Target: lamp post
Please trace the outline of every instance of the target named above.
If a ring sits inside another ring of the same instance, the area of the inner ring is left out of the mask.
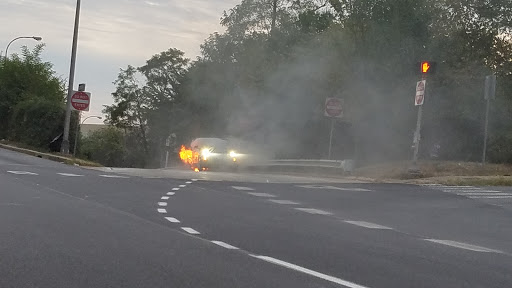
[[[36,36],[20,36],[15,38],[9,42],[6,48],[4,60],[4,62],[6,62],[8,57],[8,51],[11,44],[15,41],[21,39],[33,39],[37,41],[41,41],[42,39],[42,37]]]
[[[94,116],[90,116],[86,117],[80,124],[80,120],[76,121],[78,122],[77,123],[75,135],[75,139],[73,153],[73,157],[77,156],[76,155],[76,150],[78,146],[77,144],[79,137],[78,139],[79,131],[79,126],[84,124],[85,121],[91,118],[96,118],[100,120],[103,118],[100,116],[96,116],[92,115]],[[80,117],[79,115],[79,120],[80,119]]]

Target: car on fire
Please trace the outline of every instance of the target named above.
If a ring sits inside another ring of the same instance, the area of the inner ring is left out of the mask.
[[[198,155],[197,163],[197,167],[193,167],[201,171],[214,168],[219,169],[237,169],[239,159],[242,155],[235,150],[230,148],[230,143],[228,140],[217,138],[197,138],[191,142],[190,146],[194,154]]]

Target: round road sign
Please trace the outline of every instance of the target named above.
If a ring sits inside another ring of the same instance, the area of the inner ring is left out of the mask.
[[[71,104],[73,108],[79,111],[87,111],[89,107],[90,101],[90,97],[88,93],[80,91],[76,91],[72,96],[71,99]]]
[[[336,98],[327,98],[325,106],[325,115],[329,117],[341,117],[343,113],[342,102],[340,99]]]

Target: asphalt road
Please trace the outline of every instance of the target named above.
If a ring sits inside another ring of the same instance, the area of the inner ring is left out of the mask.
[[[335,287],[510,287],[512,280],[512,204],[507,196],[512,193],[510,188],[419,186],[393,184],[371,184],[275,175],[259,175],[130,170],[92,170],[65,165],[0,149],[0,287]]]

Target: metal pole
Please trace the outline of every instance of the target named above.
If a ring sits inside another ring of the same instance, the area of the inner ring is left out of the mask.
[[[78,138],[79,132],[79,130],[81,118],[81,111],[79,111],[77,121],[75,135],[74,147],[73,152],[73,157],[77,156],[76,155],[76,152],[78,145],[77,145],[79,137]],[[87,118],[83,120],[85,121]]]
[[[330,136],[329,143],[328,159],[331,160],[332,156],[332,144],[334,128],[335,123],[336,119],[333,117],[331,120]]]
[[[421,129],[422,119],[422,115],[423,105],[419,106],[418,113],[417,124],[415,133],[414,138],[415,136],[415,145],[413,157],[413,165],[416,165],[418,160],[419,148],[420,141],[421,137]]]
[[[77,45],[79,25],[80,11],[81,0],[77,0],[75,19],[73,39],[70,69],[68,88],[65,119],[64,128],[63,141],[61,147],[61,152],[65,154],[69,154],[69,132],[70,128],[71,108],[71,97],[73,92],[75,69],[76,59]]]
[[[168,149],[166,152],[165,167],[166,169],[168,167],[169,153]]]
[[[17,40],[22,39],[33,39],[37,41],[41,41],[42,39],[42,37],[36,36],[20,36],[15,38],[9,42],[6,48],[6,51],[4,59],[4,63],[8,62],[7,61],[8,55],[8,51],[11,44]]]
[[[488,136],[488,129],[489,115],[490,101],[490,97],[489,97],[486,102],[486,113],[485,120],[484,139],[484,144],[482,161],[482,165],[485,165],[486,161],[487,140]]]

